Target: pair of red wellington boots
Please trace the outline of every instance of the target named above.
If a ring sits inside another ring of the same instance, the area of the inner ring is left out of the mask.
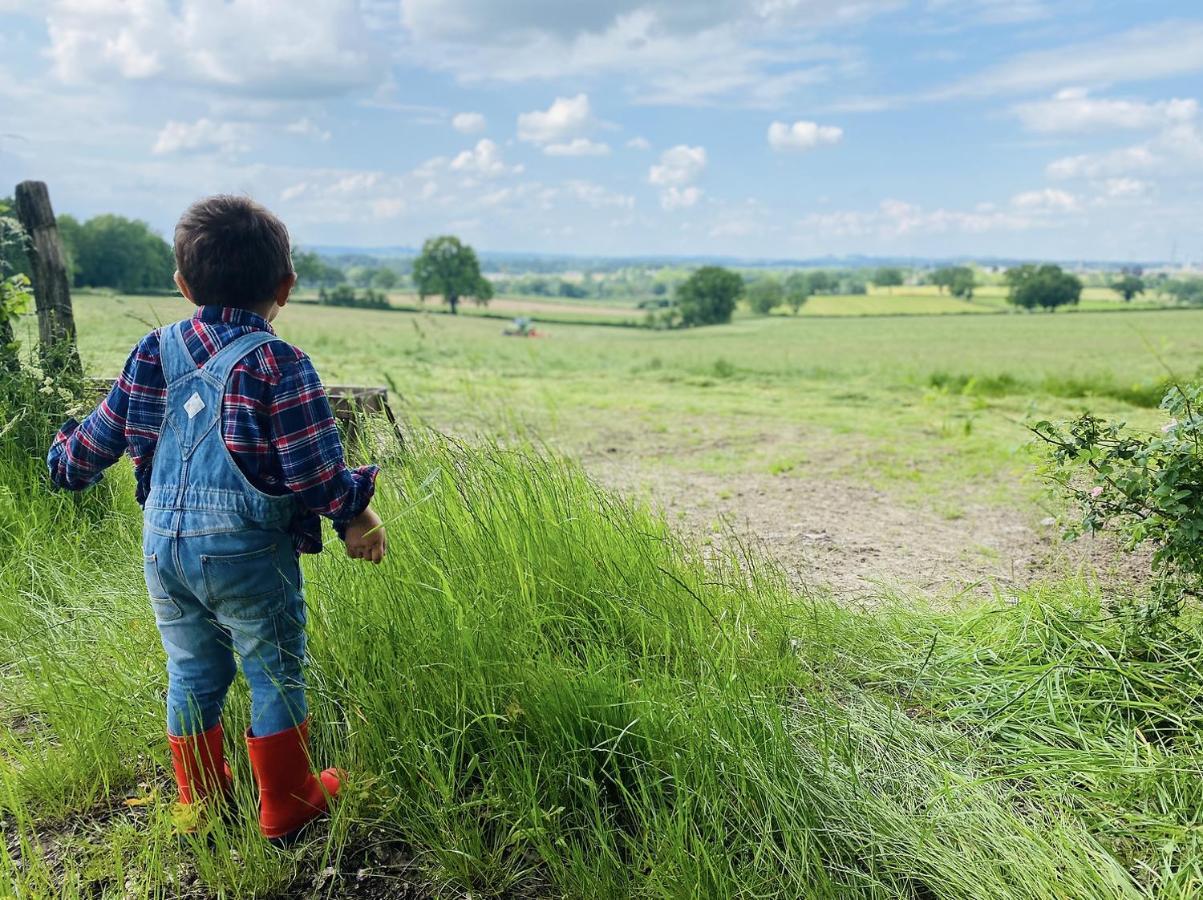
[[[330,768],[317,775],[312,771],[309,753],[308,724],[307,720],[295,728],[262,737],[254,737],[247,733],[246,742],[252,770],[260,795],[260,831],[270,841],[285,843],[312,821],[325,813],[340,787],[340,771]],[[231,772],[224,759],[222,727],[220,723],[202,734],[186,737],[168,736],[181,805],[189,806],[210,797],[228,795],[232,789]]]

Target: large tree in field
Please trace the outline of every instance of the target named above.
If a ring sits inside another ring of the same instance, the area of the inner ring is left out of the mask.
[[[1081,280],[1053,264],[1032,265],[1027,264],[1007,269],[1004,278],[1010,289],[1008,302],[1028,310],[1040,307],[1051,311],[1060,306],[1078,304],[1083,286]]]
[[[806,272],[795,272],[787,277],[784,287],[785,295],[785,301],[793,314],[797,315],[812,293],[812,283]]]
[[[688,326],[726,323],[730,321],[737,303],[744,291],[744,280],[736,273],[719,266],[704,266],[697,270],[678,286],[675,293],[676,304],[683,325]]]
[[[904,274],[901,269],[894,267],[883,267],[876,270],[872,278],[873,284],[878,287],[884,287],[888,289],[903,285],[904,281]]]
[[[1110,285],[1111,290],[1121,295],[1125,302],[1131,302],[1137,295],[1145,292],[1145,283],[1141,277],[1130,272],[1125,272]]]
[[[110,214],[98,215],[82,224],[68,214],[58,216],[59,232],[63,242],[69,270],[76,285],[82,287],[109,287],[125,292],[158,291],[170,290],[175,266],[171,246],[144,222]]]
[[[754,281],[747,289],[748,306],[755,313],[761,315],[769,315],[773,310],[784,302],[785,296],[781,282],[774,277],[770,276]]]
[[[419,295],[424,300],[429,295],[440,295],[448,305],[452,314],[456,314],[460,300],[466,297],[474,298],[478,304],[485,305],[493,295],[492,283],[481,275],[478,259],[473,249],[453,236],[438,236],[427,240],[424,244],[420,255],[414,262],[412,276]]]

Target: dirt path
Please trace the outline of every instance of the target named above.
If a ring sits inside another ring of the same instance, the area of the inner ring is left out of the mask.
[[[1117,555],[1115,547],[1090,538],[1066,545],[1055,524],[1034,522],[1020,511],[985,505],[967,505],[959,518],[949,519],[864,485],[833,480],[746,474],[730,476],[657,467],[653,469],[603,455],[590,455],[584,460],[586,468],[603,484],[633,496],[649,499],[675,523],[719,546],[731,531],[741,540],[759,546],[800,584],[827,587],[840,597],[852,601],[877,597],[892,589],[949,599],[967,591],[978,594],[1025,585],[1035,580],[1080,572],[1109,581],[1128,580],[1140,562]]]

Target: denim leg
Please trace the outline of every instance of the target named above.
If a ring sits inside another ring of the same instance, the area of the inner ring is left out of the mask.
[[[295,727],[307,718],[308,712],[305,694],[304,669],[306,646],[304,602],[300,594],[292,594],[280,611],[268,619],[253,623],[243,622],[231,626],[231,635],[251,692],[251,733],[255,736],[266,736]]]
[[[144,560],[146,580],[163,646],[167,656],[168,685],[167,702],[167,725],[170,735],[181,736],[199,734],[215,726],[220,720],[225,698],[236,671],[230,640],[211,612],[175,578],[169,543],[163,542],[156,552],[147,553]]]
[[[251,729],[254,736],[264,736],[292,728],[308,717],[304,691],[305,615],[299,563],[288,535],[274,532],[228,532],[183,539],[180,544],[181,565],[194,592],[203,598],[205,607],[220,627],[241,664],[251,692]]]

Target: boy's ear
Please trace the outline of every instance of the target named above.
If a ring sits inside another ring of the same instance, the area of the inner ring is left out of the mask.
[[[178,270],[174,274],[174,281],[179,291],[185,298],[191,302],[194,302],[190,288]]]
[[[282,279],[277,288],[273,299],[276,306],[283,307],[288,303],[291,292],[294,288],[298,280],[296,273],[291,273]]]

